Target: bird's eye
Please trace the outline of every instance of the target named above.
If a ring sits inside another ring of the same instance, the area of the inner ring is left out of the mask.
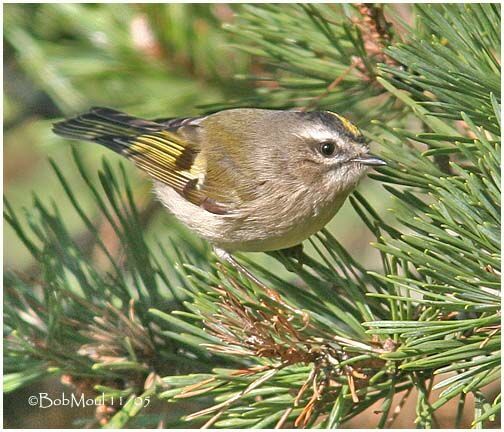
[[[329,141],[321,143],[320,148],[320,153],[325,156],[328,157],[333,155],[335,151],[335,145],[333,142]]]

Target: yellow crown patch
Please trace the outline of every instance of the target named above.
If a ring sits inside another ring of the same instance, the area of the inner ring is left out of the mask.
[[[336,113],[329,111],[327,111],[328,113],[333,115],[338,118],[341,122],[343,126],[350,134],[355,136],[356,137],[361,137],[362,135],[359,129],[352,123],[349,120],[342,116]]]

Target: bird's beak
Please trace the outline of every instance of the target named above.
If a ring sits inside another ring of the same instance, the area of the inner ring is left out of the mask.
[[[369,166],[386,166],[387,162],[380,158],[374,155],[370,154],[365,154],[351,159],[352,162],[356,162]]]

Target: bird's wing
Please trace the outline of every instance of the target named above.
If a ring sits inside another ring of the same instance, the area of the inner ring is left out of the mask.
[[[196,138],[197,134],[191,133],[191,129],[196,128],[201,117],[178,119],[172,119],[162,122],[140,119],[109,108],[92,108],[91,110],[74,118],[57,123],[52,127],[55,133],[67,138],[92,141],[101,144],[134,161],[136,165],[145,171],[155,179],[171,187],[191,202],[204,208],[212,213],[225,214],[228,209],[226,203],[217,201],[211,194],[204,191],[203,183],[205,175],[206,166],[200,156],[201,146]]]

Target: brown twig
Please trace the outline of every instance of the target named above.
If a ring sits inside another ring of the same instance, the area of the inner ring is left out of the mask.
[[[224,407],[219,411],[206,422],[201,428],[202,429],[206,429],[211,428],[214,423],[220,418],[225,411],[226,411],[227,407]]]
[[[325,91],[318,96],[310,100],[310,102],[305,106],[300,108],[300,111],[308,111],[314,108],[319,104],[320,100],[324,98],[330,94],[346,77],[357,65],[357,62],[355,58],[352,58],[351,65],[343,71],[341,75],[336,78],[326,87]]]
[[[352,19],[354,25],[358,27],[362,36],[364,43],[364,48],[368,57],[373,58],[375,62],[382,62],[391,65],[396,65],[396,61],[384,53],[385,48],[390,45],[392,41],[391,24],[386,20],[382,5],[359,3],[355,5],[361,17]],[[348,75],[352,70],[358,70],[362,79],[372,82],[376,81],[374,71],[368,70],[365,63],[361,57],[352,56],[350,65],[336,78],[326,87],[325,91],[318,96],[310,100],[309,104],[299,109],[302,111],[307,111],[316,107],[322,99],[328,96]]]
[[[293,407],[290,407],[286,409],[277,423],[274,429],[281,429],[285,423],[288,417],[291,413],[293,411]]]
[[[384,13],[383,5],[379,5],[370,3],[357,3],[355,5],[362,18],[353,21],[360,28],[363,39],[366,52],[370,57],[374,57],[377,61],[395,65],[397,63],[384,53],[384,49],[392,42],[391,24],[386,19]]]

